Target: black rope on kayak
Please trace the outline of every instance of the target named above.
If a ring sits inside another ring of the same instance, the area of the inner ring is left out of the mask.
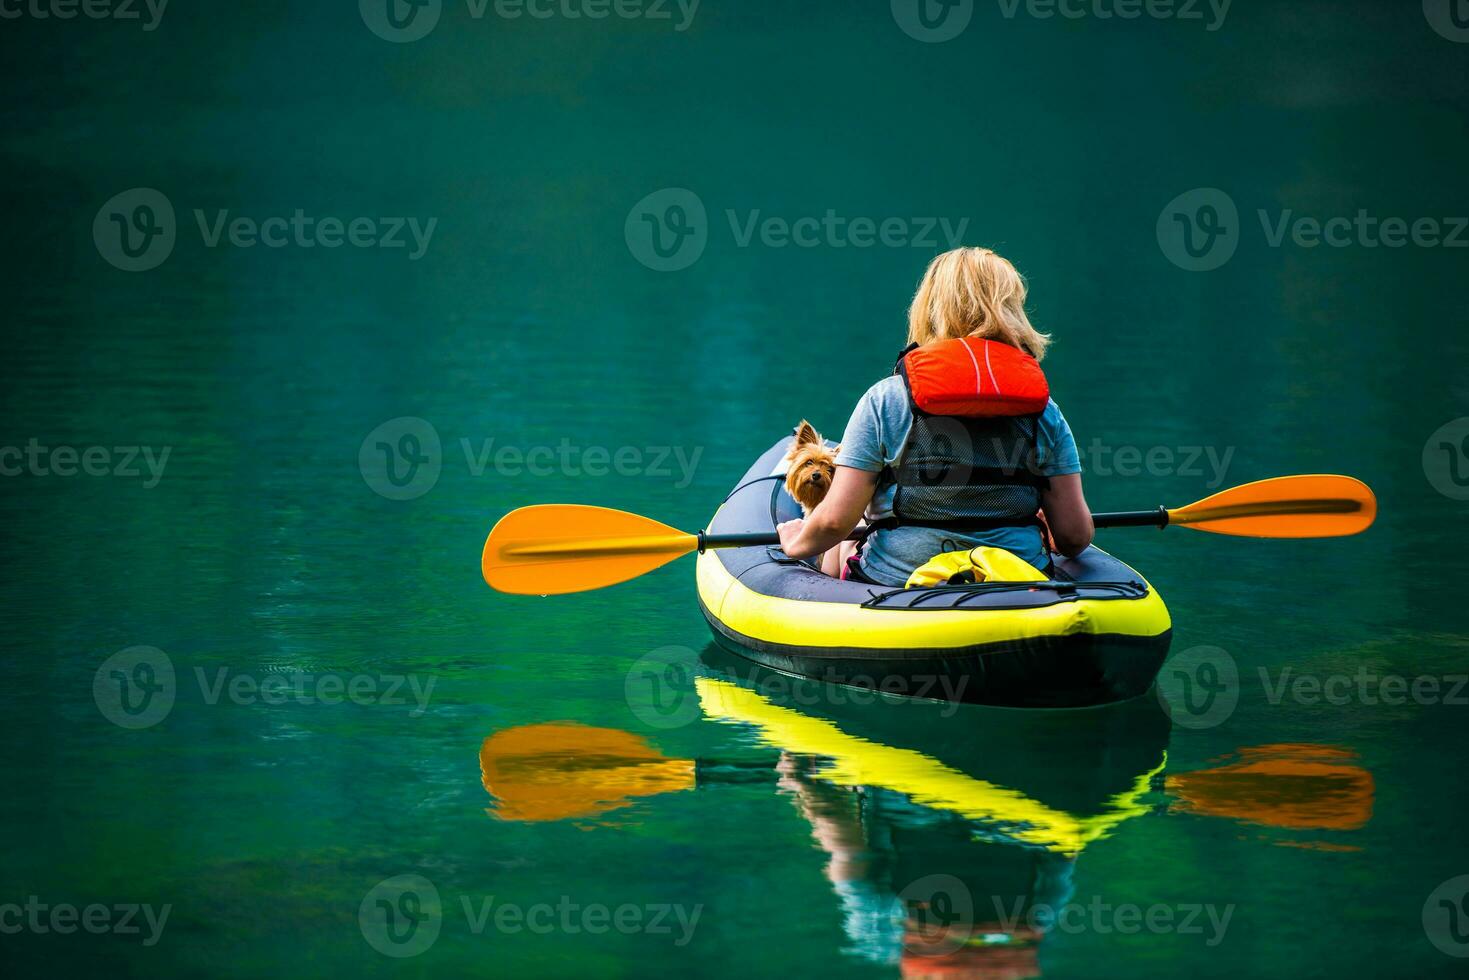
[[[741,484],[734,488],[725,498],[723,502],[727,502],[744,489],[757,483],[769,480],[779,480],[783,481],[785,478],[784,474],[776,474],[767,476],[756,478]]]

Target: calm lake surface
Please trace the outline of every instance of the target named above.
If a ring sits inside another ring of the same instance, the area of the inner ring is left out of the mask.
[[[1469,303],[1465,303],[1469,49],[1412,3],[1245,2],[1198,19],[1039,16],[979,2],[926,21],[899,3],[706,3],[667,16],[513,18],[451,2],[421,39],[370,4],[170,5],[159,22],[25,16],[3,23],[9,68],[1,121],[5,383],[1,388],[5,772],[0,953],[19,975],[620,976],[1451,976],[1469,952],[1466,738],[1465,530],[1469,528]],[[1111,710],[1048,713],[883,702],[755,674],[715,654],[695,601],[691,560],[607,591],[543,599],[492,594],[476,566],[486,531],[508,509],[537,502],[596,502],[698,529],[753,459],[804,416],[832,437],[902,344],[907,298],[929,257],[953,244],[994,245],[1030,278],[1033,320],[1056,338],[1046,371],[1080,442],[1095,510],[1179,505],[1233,484],[1291,472],[1350,472],[1378,492],[1380,520],[1361,538],[1283,543],[1147,530],[1106,531],[1098,542],[1149,576],[1173,614],[1175,660],[1222,698],[1207,717],[1170,721],[1153,697]],[[981,923],[965,943],[933,922]]]

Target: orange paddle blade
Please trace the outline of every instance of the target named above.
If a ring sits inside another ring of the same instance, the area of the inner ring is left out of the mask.
[[[537,595],[563,594],[597,589],[637,577],[698,548],[698,537],[644,517],[613,509],[584,505],[537,505],[514,510],[499,521],[488,535],[482,554],[482,571],[485,581],[497,591],[514,594]]]
[[[1368,486],[1355,478],[1337,475],[1296,475],[1258,481],[1229,489],[1178,509],[1169,511],[1169,523],[1222,534],[1269,538],[1304,538],[1345,536],[1362,532],[1374,522],[1377,507],[1375,497]]]

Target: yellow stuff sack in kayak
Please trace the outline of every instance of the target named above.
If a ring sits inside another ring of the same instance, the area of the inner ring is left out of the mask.
[[[1022,581],[1046,581],[1046,576],[1032,565],[1007,550],[981,545],[967,552],[961,551],[947,552],[937,555],[914,571],[905,584],[905,588],[918,588],[952,584],[965,584],[989,581],[1017,582]]]

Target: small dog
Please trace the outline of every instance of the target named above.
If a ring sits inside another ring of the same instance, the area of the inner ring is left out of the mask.
[[[831,485],[835,470],[836,450],[826,446],[821,436],[804,418],[795,431],[795,440],[786,457],[788,464],[785,480],[786,489],[799,504],[806,517],[824,499]]]

